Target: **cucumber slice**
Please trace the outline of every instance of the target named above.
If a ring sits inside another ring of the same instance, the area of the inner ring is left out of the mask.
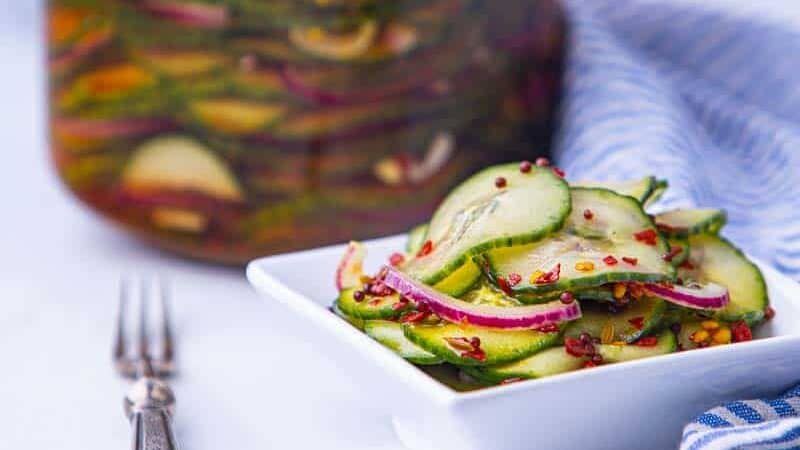
[[[463,369],[469,375],[479,380],[494,383],[516,378],[529,379],[540,378],[581,369],[586,361],[586,357],[576,357],[569,354],[562,345],[545,350],[525,359],[508,364],[483,367],[468,367]],[[596,345],[596,350],[603,358],[604,363],[615,363],[628,361],[671,353],[677,349],[675,336],[670,332],[664,332],[658,338],[656,345],[648,347],[633,345],[620,345],[606,344]]]
[[[409,302],[404,306],[397,307],[400,300],[399,294],[393,294],[382,297],[376,297],[367,295],[360,301],[356,301],[353,294],[358,290],[352,288],[341,291],[337,300],[336,305],[342,312],[348,316],[363,319],[384,319],[397,318],[405,311],[414,306]]]
[[[565,336],[578,338],[582,333],[587,333],[593,337],[601,337],[605,328],[611,330],[612,342],[620,341],[630,343],[649,333],[661,324],[667,307],[663,300],[653,297],[644,297],[639,300],[631,301],[627,306],[619,308],[616,313],[611,313],[606,305],[592,304],[588,302],[582,302],[582,318],[570,323],[565,331]]]
[[[608,303],[615,303],[616,301],[613,295],[613,285],[604,285],[599,287],[578,290],[573,292],[573,295],[579,300],[589,300]]]
[[[418,225],[411,229],[408,233],[406,245],[406,252],[411,255],[416,255],[422,247],[425,241],[426,235],[427,237],[428,223]]]
[[[762,274],[758,267],[747,258],[739,249],[723,238],[716,236],[702,234],[689,237],[691,253],[689,260],[694,268],[690,269],[683,268],[678,271],[680,277],[701,282],[713,282],[728,288],[730,301],[726,307],[714,313],[715,318],[731,322],[744,320],[750,324],[756,323],[762,320],[764,316],[764,310],[769,303],[766,285]]]
[[[433,286],[437,290],[454,297],[459,297],[471,289],[479,280],[482,272],[479,266],[470,260],[454,272]]]
[[[549,333],[532,330],[509,330],[448,323],[434,325],[410,324],[403,325],[403,330],[406,337],[414,343],[448,362],[462,366],[473,366],[499,364],[514,361],[529,356],[554,344],[560,339],[560,333],[553,332]],[[480,347],[485,355],[485,359],[481,360],[463,355],[466,350],[454,348],[447,342],[446,338],[465,338],[469,340],[477,336],[480,340]]]
[[[415,364],[426,365],[439,364],[444,361],[435,355],[424,350],[407,339],[403,333],[402,326],[396,322],[381,320],[369,320],[364,323],[364,331],[368,335],[405,359]]]
[[[656,184],[653,190],[647,198],[643,200],[643,204],[645,208],[649,207],[660,199],[666,191],[668,187],[668,181],[660,179],[656,181]]]
[[[490,279],[497,281],[501,277],[507,281],[514,274],[521,277],[522,281],[510,289],[515,293],[537,294],[547,292],[587,288],[618,281],[636,281],[651,282],[673,279],[675,269],[662,259],[668,250],[666,242],[659,234],[655,237],[655,245],[648,245],[635,239],[634,234],[647,229],[655,231],[655,227],[638,202],[632,198],[606,189],[590,188],[572,188],[572,211],[563,230],[544,242],[491,250],[486,255]],[[537,283],[535,273],[544,274],[552,270],[560,266],[557,282]],[[610,265],[603,261],[609,254],[618,260],[616,264]],[[636,258],[636,266],[624,261],[623,257]],[[592,211],[592,219],[586,219],[583,215],[586,210]]]
[[[433,249],[429,254],[412,259],[405,264],[404,269],[409,275],[427,284],[435,284],[460,268],[474,256],[493,248],[530,243],[540,240],[561,228],[570,210],[570,196],[567,184],[549,169],[535,167],[528,173],[522,173],[517,162],[488,168],[469,178],[451,192],[438,209],[430,223],[427,240],[433,242]],[[505,179],[505,187],[499,188],[494,184],[499,177]]]
[[[674,334],[669,330],[662,332],[658,337],[655,346],[625,345],[602,344],[598,346],[598,353],[602,356],[605,363],[613,363],[629,361],[649,357],[672,353],[677,350],[677,341]]]
[[[713,234],[717,234],[727,221],[727,216],[725,211],[712,208],[696,208],[692,209],[676,209],[664,212],[656,215],[655,221],[663,233],[670,237],[684,238],[691,235],[703,233]]]
[[[607,189],[618,193],[622,195],[626,195],[634,198],[643,203],[650,197],[658,185],[659,181],[653,176],[648,176],[638,180],[630,180],[618,182],[604,182],[582,181],[570,183],[574,187]]]
[[[688,239],[684,238],[671,237],[667,240],[671,253],[673,248],[681,248],[680,252],[676,253],[669,262],[670,262],[673,267],[677,267],[684,263],[688,259],[690,255],[691,251]]]
[[[585,358],[572,356],[566,350],[564,346],[557,346],[542,351],[524,359],[507,364],[483,367],[466,367],[462,369],[469,375],[478,380],[493,383],[498,383],[514,378],[529,379],[540,378],[576,370],[582,368],[586,360]]]
[[[352,325],[359,330],[363,330],[365,322],[361,319],[347,315],[339,308],[336,302],[330,308],[333,313],[346,321]]]

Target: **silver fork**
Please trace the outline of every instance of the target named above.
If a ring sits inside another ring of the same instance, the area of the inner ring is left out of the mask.
[[[124,408],[133,430],[132,450],[177,450],[178,446],[173,432],[172,417],[174,413],[175,399],[173,392],[163,380],[174,372],[174,363],[173,342],[167,305],[168,299],[167,287],[163,281],[159,283],[157,299],[160,309],[157,340],[159,352],[155,357],[150,350],[151,337],[148,332],[147,310],[148,304],[152,302],[149,283],[142,281],[140,287],[139,316],[134,348],[126,342],[126,312],[131,290],[127,281],[123,280],[120,284],[120,293],[116,329],[112,352],[114,365],[119,375],[128,379],[135,379],[124,401]]]

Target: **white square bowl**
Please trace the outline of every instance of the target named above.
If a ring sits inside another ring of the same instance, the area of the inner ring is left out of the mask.
[[[247,275],[252,285],[263,295],[283,303],[331,337],[316,343],[320,351],[339,356],[356,378],[365,380],[365,389],[374,390],[375,398],[387,406],[398,436],[407,447],[418,450],[590,449],[647,449],[676,448],[683,425],[714,404],[737,399],[773,395],[800,381],[800,286],[768,266],[759,263],[766,279],[772,304],[778,314],[773,320],[759,327],[754,341],[673,354],[467,392],[458,392],[444,385],[333,314],[328,309],[337,294],[333,281],[335,268],[344,250],[344,244],[259,259],[248,264]],[[404,245],[404,235],[365,242],[368,273],[374,272],[389,255]]]

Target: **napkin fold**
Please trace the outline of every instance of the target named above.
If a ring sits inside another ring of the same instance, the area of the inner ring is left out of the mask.
[[[555,158],[570,179],[621,180],[652,174],[668,180],[670,187],[656,208],[665,209],[681,206],[707,206],[727,209],[729,222],[722,232],[746,251],[796,279],[800,279],[800,70],[800,31],[680,3],[648,0],[565,0],[571,31],[560,135],[555,148]],[[685,428],[680,449],[800,449],[800,385],[777,399],[733,402],[707,411]]]
[[[795,449],[800,448],[800,392],[800,386],[797,386],[780,397],[773,399],[737,401],[725,404],[712,409],[701,415],[684,429],[680,450],[700,450],[751,449]]]
[[[629,179],[651,174],[668,179],[670,186],[658,207],[707,206],[727,209],[729,221],[723,233],[750,254],[763,260],[796,279],[800,279],[800,70],[800,32],[783,27],[676,2],[645,0],[566,0],[565,5],[571,25],[570,40],[560,135],[553,154],[570,179]]]

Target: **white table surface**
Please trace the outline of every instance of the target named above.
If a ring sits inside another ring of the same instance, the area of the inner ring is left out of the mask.
[[[120,408],[124,385],[114,376],[109,363],[109,345],[118,278],[124,273],[156,273],[168,275],[174,285],[177,334],[181,374],[173,383],[179,402],[177,431],[185,450],[295,448],[400,449],[379,402],[360,393],[358,376],[314,349],[315,334],[282,308],[260,300],[246,283],[242,271],[194,264],[147,248],[98,219],[69,196],[57,180],[49,164],[44,131],[44,101],[38,1],[0,0],[0,138],[3,166],[0,172],[0,271],[0,333],[0,447],[10,449],[101,449],[128,448],[129,430]],[[752,2],[748,0],[718,0],[707,2],[800,25],[800,4],[791,0]]]

